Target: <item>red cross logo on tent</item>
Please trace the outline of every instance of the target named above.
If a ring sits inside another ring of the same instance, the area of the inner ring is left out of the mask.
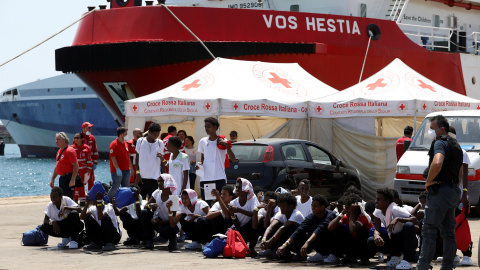
[[[384,79],[383,78],[379,78],[381,79],[378,79],[375,83],[369,84],[365,87],[369,89],[367,90],[374,90],[378,87],[385,88],[383,87],[387,86],[387,83],[382,83]]]
[[[192,88],[197,88],[201,86],[202,85],[197,83],[201,80],[198,79],[196,81],[195,79],[192,83],[184,85],[185,86],[182,86],[183,91],[186,91]]]
[[[428,89],[433,92],[437,92],[433,89],[435,88],[431,85],[429,85],[425,83],[421,80],[417,80],[420,82],[419,86],[424,89]]]
[[[139,107],[135,104],[134,103],[132,107],[131,105],[131,111],[135,114],[137,114],[139,111]]]
[[[319,105],[316,109],[317,112],[320,113],[321,113],[322,109],[323,110],[321,106]]]
[[[427,107],[426,103],[423,103],[422,107],[425,111]]]
[[[401,103],[399,107],[402,112],[404,110],[406,106],[402,103]]]
[[[478,105],[477,108],[477,110],[480,110],[480,105]]]
[[[208,102],[205,106],[207,110],[209,110],[211,106]]]
[[[285,88],[291,88],[290,84],[291,84],[288,80],[280,77],[275,73],[274,72],[270,72],[270,76],[271,75],[274,77],[268,79],[273,83],[278,83],[282,84]]]
[[[237,111],[239,107],[237,102],[234,102],[233,104],[233,108],[236,112]]]
[[[135,105],[132,107],[134,112],[137,111],[138,107]]]

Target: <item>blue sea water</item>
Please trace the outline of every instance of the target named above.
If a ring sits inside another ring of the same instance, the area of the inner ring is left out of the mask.
[[[20,154],[20,150],[18,146],[13,144],[7,144],[5,147],[5,156],[0,156],[0,198],[5,197],[35,196],[38,195],[49,195],[51,189],[49,185],[53,170],[55,166],[55,158],[22,158]],[[96,180],[107,183],[111,181],[109,162],[108,160],[100,160],[96,170],[95,169]],[[58,186],[58,176],[54,184]]]

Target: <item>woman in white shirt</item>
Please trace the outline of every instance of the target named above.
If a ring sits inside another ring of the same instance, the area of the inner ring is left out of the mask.
[[[198,198],[197,193],[191,189],[184,189],[181,194],[181,199],[182,205],[180,206],[180,210],[177,214],[175,220],[177,222],[179,221],[183,230],[192,241],[192,243],[185,246],[186,249],[201,249],[203,244],[204,245],[212,239],[212,228],[205,216],[209,213],[210,208],[206,202]]]
[[[55,237],[62,237],[62,242],[58,244],[58,247],[66,247],[69,243],[69,248],[74,249],[79,248],[79,233],[84,229],[84,225],[80,220],[78,213],[81,209],[72,199],[63,195],[63,190],[59,187],[53,187],[50,194],[51,202],[46,206],[44,222],[40,228],[46,234]],[[78,212],[71,212],[76,211]]]
[[[259,204],[258,200],[253,191],[253,187],[250,181],[242,178],[238,178],[236,184],[234,192],[239,197],[232,201],[228,207],[232,221],[235,226],[242,236],[244,238],[245,242],[249,242],[249,247],[251,252],[251,256],[254,257],[258,254],[255,252],[255,248],[258,238],[258,231],[252,228],[252,221],[253,213]]]

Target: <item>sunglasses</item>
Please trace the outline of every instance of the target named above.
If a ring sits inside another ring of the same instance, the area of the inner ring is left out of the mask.
[[[74,137],[74,139],[81,139],[81,137]]]

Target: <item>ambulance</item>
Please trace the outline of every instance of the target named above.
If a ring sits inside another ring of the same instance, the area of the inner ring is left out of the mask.
[[[427,133],[430,127],[431,117],[441,114],[446,117],[450,125],[456,129],[456,138],[462,149],[466,151],[470,159],[471,163],[468,169],[468,198],[472,206],[477,206],[479,202],[480,190],[480,110],[465,110],[463,111],[446,111],[430,113],[424,120],[414,135],[413,139],[408,149],[397,163],[396,174],[394,181],[394,187],[399,193],[403,201],[411,204],[418,203],[418,197],[421,192],[425,191],[425,180],[423,176],[423,171],[427,168],[429,159],[428,153],[432,140],[428,138]],[[480,214],[480,207],[476,207]]]

